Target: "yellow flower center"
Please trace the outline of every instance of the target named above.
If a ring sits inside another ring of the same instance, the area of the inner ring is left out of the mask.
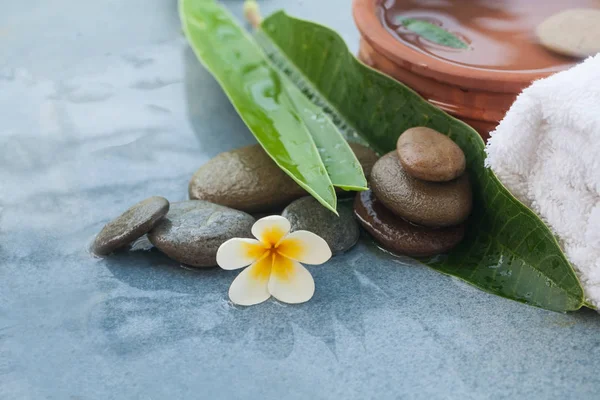
[[[248,256],[258,260],[253,266],[251,271],[252,277],[258,280],[268,280],[271,274],[276,274],[279,279],[284,280],[289,280],[292,276],[294,269],[294,265],[292,261],[298,259],[305,250],[301,241],[290,238],[283,238],[285,234],[276,227],[268,230],[263,233],[261,242],[257,244],[247,244],[245,245]]]

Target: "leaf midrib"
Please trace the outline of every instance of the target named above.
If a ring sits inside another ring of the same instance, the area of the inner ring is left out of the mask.
[[[363,136],[360,130],[352,123],[343,116],[336,106],[333,105],[328,99],[303,72],[298,69],[293,62],[289,59],[285,53],[274,41],[270,40],[268,33],[262,30],[262,25],[260,29],[257,33],[261,35],[269,41],[269,45],[273,47],[277,52],[277,56],[282,58],[285,62],[285,67],[294,70],[293,76],[301,77],[301,82],[295,82],[294,78],[289,77],[294,83],[301,87],[305,84],[313,91],[314,95],[318,97],[318,100],[326,104],[330,111],[331,110],[330,114],[332,114],[338,119],[344,122],[344,124],[350,127],[352,131],[356,132],[360,135]],[[271,16],[279,14],[286,14],[282,11],[278,11]],[[340,61],[337,65],[341,65]],[[277,65],[274,66],[279,69]],[[319,106],[319,105],[314,102],[312,102]]]

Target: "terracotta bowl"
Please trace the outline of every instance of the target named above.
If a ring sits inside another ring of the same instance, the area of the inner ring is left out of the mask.
[[[512,71],[489,70],[470,67],[435,58],[405,45],[391,34],[383,25],[378,15],[378,10],[381,0],[353,0],[353,15],[361,36],[359,59],[365,63],[402,82],[415,90],[431,103],[474,127],[485,140],[489,137],[489,132],[493,130],[504,116],[518,94],[535,80],[548,76],[552,72]]]

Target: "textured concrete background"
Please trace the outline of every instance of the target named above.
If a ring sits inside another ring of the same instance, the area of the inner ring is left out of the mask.
[[[589,310],[562,316],[492,296],[423,267],[384,254],[364,238],[358,247],[322,266],[311,268],[318,288],[315,297],[307,305],[287,306],[272,301],[249,309],[236,308],[227,302],[227,288],[236,274],[219,270],[189,271],[155,252],[132,252],[101,260],[90,257],[85,248],[104,223],[138,201],[152,195],[162,195],[173,201],[186,199],[188,180],[195,169],[219,152],[254,142],[213,79],[202,69],[182,40],[174,0],[34,0],[26,2],[3,1],[0,23],[0,399],[162,399],[166,398],[307,399],[346,399],[597,398],[600,387],[600,316]],[[322,22],[338,30],[356,51],[358,36],[351,19],[349,0],[261,1],[265,13],[284,6],[292,14]],[[240,15],[242,0],[224,2]]]

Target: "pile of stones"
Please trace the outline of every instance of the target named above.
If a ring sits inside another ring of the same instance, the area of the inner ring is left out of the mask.
[[[464,237],[464,222],[470,214],[472,206],[472,193],[468,177],[465,173],[466,162],[464,153],[450,138],[429,128],[417,127],[408,130],[399,137],[397,144],[397,149],[385,155],[377,161],[372,170],[370,181],[371,190],[357,195],[354,206],[356,215],[364,228],[385,248],[395,253],[412,256],[429,256],[446,252],[456,246]]]
[[[292,230],[308,230],[324,238],[335,255],[346,251],[356,244],[360,234],[359,223],[385,248],[395,253],[413,256],[426,256],[446,252],[460,242],[464,235],[464,222],[472,208],[471,189],[465,170],[465,157],[461,149],[449,138],[428,128],[412,128],[399,137],[397,150],[379,158],[372,150],[357,144],[350,144],[369,180],[372,190],[356,194],[353,213],[351,201],[340,201],[338,208],[339,218],[310,196],[277,166],[258,144],[220,154],[198,169],[190,181],[188,191],[190,200],[170,204],[164,197],[152,197],[136,204],[112,222],[108,223],[95,239],[91,250],[96,254],[102,256],[130,247],[134,241],[145,235],[154,246],[169,257],[183,264],[195,267],[216,267],[216,252],[221,244],[234,237],[252,238],[251,228],[258,217],[271,214],[281,214],[291,222]],[[339,191],[341,199],[349,194]]]
[[[133,206],[115,220],[107,224],[97,236],[91,248],[93,253],[104,257],[118,250],[130,248],[134,241],[145,235],[156,248],[171,258],[185,265],[196,267],[216,267],[216,252],[221,244],[234,237],[251,238],[251,228],[258,217],[271,214],[282,214],[291,222],[292,230],[309,230],[324,238],[328,243],[334,255],[347,251],[357,243],[360,233],[359,226],[353,215],[351,203],[341,201],[338,208],[339,217],[326,209],[300,187],[279,168],[258,144],[220,154],[201,167],[193,176],[189,185],[189,201],[170,203],[165,198],[151,197]],[[351,144],[352,148],[368,175],[378,158],[375,152],[361,145]]]

